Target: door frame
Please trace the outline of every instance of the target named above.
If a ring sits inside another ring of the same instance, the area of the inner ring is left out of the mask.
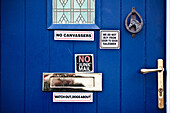
[[[170,0],[166,0],[166,73],[167,71],[166,80],[166,112],[169,113],[170,113],[170,38],[169,40],[170,36]]]

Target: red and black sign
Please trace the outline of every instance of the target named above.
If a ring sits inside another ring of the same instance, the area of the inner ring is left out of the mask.
[[[93,64],[93,54],[75,54],[75,72],[94,72],[94,70],[93,67],[94,69]]]

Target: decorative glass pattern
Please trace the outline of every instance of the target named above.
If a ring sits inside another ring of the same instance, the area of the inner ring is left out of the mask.
[[[53,0],[53,24],[95,24],[95,0]]]

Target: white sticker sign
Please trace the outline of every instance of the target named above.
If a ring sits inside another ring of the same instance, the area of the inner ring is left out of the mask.
[[[53,92],[53,102],[93,102],[93,93],[83,93],[79,92],[73,93],[69,92],[71,93],[65,92]]]
[[[94,41],[94,31],[61,31],[55,30],[54,33],[54,40],[71,40],[86,41]]]
[[[94,65],[93,58],[93,54],[75,54],[75,73],[81,73],[94,72]]]
[[[100,33],[100,49],[120,49],[120,31],[118,30],[101,30]]]

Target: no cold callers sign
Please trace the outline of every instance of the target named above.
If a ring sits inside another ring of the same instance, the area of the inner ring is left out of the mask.
[[[93,54],[75,54],[75,72],[78,73],[95,72],[94,71],[94,65],[93,58]]]

